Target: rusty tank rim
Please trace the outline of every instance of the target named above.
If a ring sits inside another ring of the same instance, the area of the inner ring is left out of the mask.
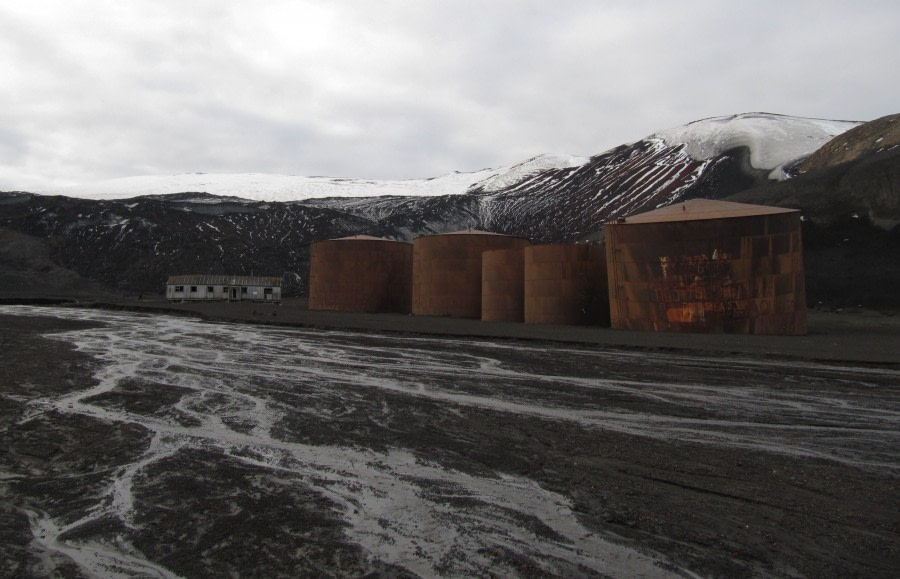
[[[675,222],[700,221],[763,216],[799,212],[797,209],[706,199],[692,199],[686,201],[674,203],[670,205],[650,211],[619,218],[615,220],[607,221],[608,225],[630,225]]]
[[[365,235],[358,235],[354,236],[335,238],[315,241],[312,243],[342,242],[353,242],[357,241],[369,243],[374,242],[399,243],[410,244],[410,242],[404,241]]]

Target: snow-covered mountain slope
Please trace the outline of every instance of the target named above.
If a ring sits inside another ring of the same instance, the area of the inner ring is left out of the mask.
[[[474,184],[485,191],[496,191],[525,182],[530,178],[550,170],[579,167],[588,162],[588,158],[582,157],[544,154],[532,158],[504,170],[496,175]]]
[[[364,198],[389,196],[428,197],[447,195],[525,192],[545,189],[549,182],[557,182],[566,175],[576,175],[598,157],[620,157],[622,149],[642,150],[641,157],[607,169],[593,168],[605,172],[597,191],[619,191],[614,197],[602,200],[604,204],[627,200],[636,201],[643,191],[657,197],[676,198],[679,192],[737,149],[749,151],[748,167],[776,179],[785,178],[784,168],[807,157],[835,136],[862,123],[802,118],[764,113],[747,113],[733,116],[709,118],[655,133],[633,144],[620,146],[590,159],[565,155],[541,155],[514,165],[465,173],[457,172],[430,179],[390,180],[349,179],[254,173],[244,174],[191,174],[130,177],[40,192],[77,198],[100,200],[123,199],[148,195],[168,195],[185,192],[199,192],[254,201],[292,202],[326,198]]]
[[[859,122],[813,119],[763,113],[746,113],[738,115],[708,118],[653,134],[646,140],[661,139],[667,146],[674,147],[682,144],[686,153],[695,160],[704,161],[739,147],[747,147],[750,152],[750,163],[753,168],[770,171],[770,178],[784,179],[784,167],[813,153],[837,135],[863,124]]]
[[[854,127],[859,123],[808,119],[756,113],[699,121],[680,128],[660,132],[628,145],[624,145],[588,159],[543,156],[537,157],[469,187],[467,197],[477,198],[477,204],[451,198],[425,203],[420,199],[390,197],[312,200],[305,203],[339,210],[386,225],[409,240],[414,232],[435,233],[459,225],[524,236],[538,242],[583,240],[597,238],[604,222],[693,197],[721,198],[770,181],[782,166],[795,163],[813,152],[832,135]]]
[[[122,199],[148,195],[165,195],[186,192],[201,192],[219,196],[235,197],[252,201],[287,202],[321,198],[358,198],[388,196],[403,196],[426,197],[465,194],[473,185],[481,183],[490,188],[498,189],[526,178],[530,175],[555,168],[577,166],[586,162],[586,158],[557,155],[542,155],[512,166],[466,173],[458,172],[430,179],[390,180],[351,179],[270,174],[214,174],[196,173],[171,175],[126,177],[85,185],[75,186],[39,192],[45,194],[56,194],[70,197],[99,200]]]
[[[41,192],[79,198],[100,200],[121,199],[147,195],[162,195],[186,192],[201,192],[222,196],[236,197],[253,201],[289,202],[317,198],[340,197],[370,197],[390,195],[411,196],[435,196],[451,194],[463,194],[473,184],[503,173],[506,168],[496,169],[485,169],[470,173],[455,172],[438,178],[405,180],[370,180],[255,173],[235,174],[217,174],[195,173],[174,175],[140,176],[123,178]]]
[[[682,147],[667,147],[661,140],[636,142],[596,156],[580,167],[549,170],[500,190],[488,191],[476,187],[470,192],[481,199],[483,225],[490,230],[523,235],[537,241],[585,239],[599,232],[606,220],[636,212],[646,208],[668,204],[682,197],[718,159],[699,161],[693,159],[684,152]]]
[[[783,169],[807,157],[836,135],[859,125],[855,122],[818,120],[759,113],[700,120],[685,126],[655,133],[633,144],[621,146],[594,157],[582,165],[546,170],[502,187],[484,187],[485,182],[473,185],[469,192],[482,200],[482,218],[486,228],[509,233],[516,232],[539,241],[588,239],[597,234],[605,221],[651,209],[692,197],[721,198],[785,175]]]

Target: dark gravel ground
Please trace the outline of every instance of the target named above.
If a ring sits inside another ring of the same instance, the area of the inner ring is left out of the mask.
[[[594,430],[572,422],[548,420],[484,408],[457,409],[395,392],[323,401],[320,414],[289,417],[279,424],[278,437],[300,443],[357,446],[379,451],[397,447],[460,471],[489,476],[504,473],[525,477],[572,500],[578,520],[587,528],[663,554],[676,564],[705,576],[895,577],[900,565],[900,493],[897,467],[874,469],[828,460]],[[342,537],[343,524],[320,494],[234,462],[214,449],[190,449],[154,464],[138,491],[141,509],[131,543],[159,563],[184,576],[405,575],[404,569],[372,560]],[[87,327],[91,324],[40,317],[0,316],[0,576],[82,576],[84,572],[64,556],[36,548],[27,513],[47,512],[62,520],[77,520],[94,501],[111,474],[151,444],[151,433],[139,425],[59,412],[33,413],[28,401],[90,388],[98,361],[42,334]],[[103,307],[167,311],[211,319],[363,330],[359,344],[383,347],[390,336],[441,335],[471,337],[466,353],[483,357],[482,337],[530,344],[547,354],[520,358],[512,347],[502,365],[542,375],[591,376],[610,368],[574,365],[565,353],[553,354],[564,343],[652,352],[694,353],[700,374],[711,372],[706,358],[842,360],[889,371],[881,378],[867,378],[864,388],[853,383],[853,365],[812,380],[804,369],[781,366],[753,378],[754,387],[788,378],[805,394],[882,401],[898,413],[896,373],[900,340],[897,317],[869,312],[812,313],[809,336],[789,338],[750,336],[692,336],[615,332],[607,329],[488,324],[468,320],[307,312],[301,300],[280,305],[224,304],[182,305],[121,299]],[[726,420],[730,411],[689,405],[672,406],[614,392],[571,391],[552,395],[587,408],[617,408],[651,416],[677,416],[702,421]],[[91,403],[148,416],[165,416],[180,392],[170,389],[162,399],[152,383],[124,383]],[[677,367],[615,370],[643,379],[692,382],[698,374],[689,361]],[[500,550],[485,555],[503,563],[497,569],[526,576],[548,575],[534,561]],[[118,520],[96,522],[68,539],[115,539],[129,532]],[[389,428],[369,420],[385,404],[394,409]],[[523,384],[529,401],[547,397],[541,384]],[[797,413],[797,426],[818,426],[825,418]],[[722,376],[722,388],[748,387]],[[503,384],[474,384],[470,394]],[[358,412],[341,413],[351,403]],[[445,388],[455,389],[451,375]]]

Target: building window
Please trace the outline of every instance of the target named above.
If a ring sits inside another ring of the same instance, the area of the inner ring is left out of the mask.
[[[197,286],[191,286],[190,290],[192,293],[197,291]]]
[[[207,293],[213,293],[214,291],[214,287],[212,286],[208,286],[207,289]]]
[[[183,292],[184,290],[184,286],[177,285],[174,287],[174,291],[177,292]]]
[[[248,292],[248,288],[246,287],[242,287],[241,289],[241,293],[244,295],[246,295]]]
[[[273,292],[272,288],[264,288],[264,295],[268,296],[272,295]]]

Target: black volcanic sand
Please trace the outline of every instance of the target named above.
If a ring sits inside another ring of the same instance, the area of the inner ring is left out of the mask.
[[[572,499],[579,519],[588,529],[611,530],[625,540],[649,547],[704,576],[892,577],[900,567],[900,496],[897,477],[832,462],[658,440],[610,432],[600,436],[577,425],[479,409],[461,414],[400,395],[383,394],[398,414],[390,429],[379,429],[360,412],[338,420],[303,416],[303,424],[284,423],[284,436],[315,444],[355,444],[374,449],[401,447],[467,472],[504,472],[527,477]],[[184,576],[405,575],[402,570],[372,561],[342,537],[342,523],[327,500],[299,484],[269,478],[218,453],[193,449],[154,464],[139,498],[143,506],[131,542],[153,560]],[[53,512],[55,518],[77,517],[86,503],[93,503],[111,469],[136,458],[150,443],[150,434],[140,426],[56,413],[27,417],[29,400],[89,388],[97,362],[62,342],[40,336],[86,325],[52,318],[0,316],[0,431],[0,576],[81,576],[79,568],[62,556],[48,556],[33,543],[26,512]],[[843,356],[868,349],[878,363],[883,340],[896,340],[893,321],[863,316],[855,331],[829,329],[795,341],[811,344],[804,358],[832,357],[814,349],[821,344],[865,340]],[[310,316],[299,304],[293,314],[290,306],[206,304],[189,308],[211,317],[327,326],[333,316]],[[151,384],[133,383],[93,402],[150,415],[168,415],[172,400],[158,398]],[[473,334],[478,323],[390,316],[379,319],[388,331],[418,331],[402,324],[425,324],[421,331]],[[763,340],[735,340],[718,350],[795,355],[804,349],[763,348]],[[113,541],[122,530],[121,522],[112,520],[76,532]],[[544,576],[543,572],[511,554],[495,553],[523,576]],[[695,342],[679,340],[634,344],[620,334],[624,346],[682,350]],[[896,393],[897,383],[867,384],[867,395]],[[654,414],[652,403],[618,400],[615,404],[633,404],[633,411]],[[358,316],[347,325],[365,329],[371,317]],[[716,350],[700,339],[698,350]],[[211,474],[201,479],[190,475],[200,471]],[[708,416],[698,407],[698,420]],[[548,373],[567,369],[541,368]]]
[[[139,426],[53,412],[30,418],[26,410],[27,401],[86,389],[95,383],[91,375],[96,366],[91,357],[80,354],[64,342],[43,338],[40,334],[90,327],[90,324],[38,317],[0,316],[0,430],[3,434],[0,450],[0,577],[85,576],[78,566],[60,555],[51,555],[33,545],[27,512],[45,511],[72,522],[82,516],[108,482],[108,476],[120,466],[139,457],[150,442],[150,434]],[[355,576],[369,573],[403,577],[405,572],[377,562],[369,562],[359,548],[343,541],[342,522],[334,514],[328,501],[297,484],[260,483],[258,473],[215,453],[191,450],[154,465],[146,492],[150,503],[140,514],[141,533],[132,539],[134,546],[186,577],[219,577],[234,574],[264,577],[285,576]],[[127,384],[111,396],[95,397],[91,403],[124,407],[133,413],[166,414],[169,403],[152,384]],[[87,539],[115,542],[124,529],[119,520],[93,522],[61,537],[68,540]],[[233,508],[239,515],[224,516]],[[178,397],[169,387],[166,395]]]

